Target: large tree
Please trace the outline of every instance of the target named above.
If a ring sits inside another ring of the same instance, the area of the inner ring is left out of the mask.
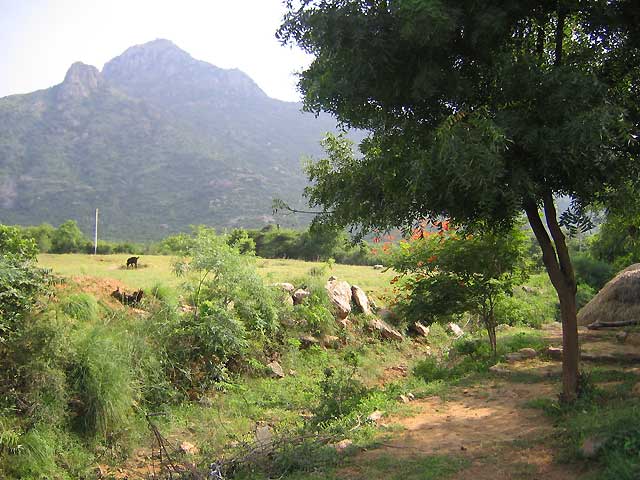
[[[637,106],[632,99],[638,92],[640,8],[636,0],[305,0],[286,2],[288,10],[278,34],[283,43],[296,43],[315,57],[298,82],[308,111],[333,113],[343,124],[371,132],[360,146],[361,155],[355,156],[339,138],[327,143],[328,158],[311,165],[308,171],[314,185],[306,191],[311,205],[323,207],[318,221],[355,226],[363,232],[377,228],[407,227],[424,218],[447,217],[456,223],[483,230],[507,229],[524,210],[542,250],[544,263],[560,301],[563,329],[563,396],[570,402],[578,390],[578,346],[574,274],[565,239],[556,215],[554,195],[571,195],[578,205],[586,205],[616,188],[622,178],[637,175],[632,132],[637,131]]]

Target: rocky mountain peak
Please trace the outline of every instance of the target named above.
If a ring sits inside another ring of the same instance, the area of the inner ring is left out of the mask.
[[[131,95],[158,100],[163,99],[172,102],[191,102],[218,95],[241,97],[266,97],[263,91],[245,74],[237,69],[226,70],[196,59],[167,39],[157,39],[150,42],[128,48],[124,53],[105,64],[102,75],[112,84]],[[165,97],[171,91],[171,98]]]
[[[102,77],[99,71],[96,67],[79,62],[75,62],[68,70],[62,83],[58,86],[57,95],[60,100],[65,100],[81,98],[85,98],[89,96],[98,89],[102,82]]]

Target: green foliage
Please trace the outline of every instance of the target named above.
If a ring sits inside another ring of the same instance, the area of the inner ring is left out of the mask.
[[[47,292],[48,282],[48,274],[43,270],[36,268],[34,263],[37,252],[37,246],[32,239],[24,237],[18,228],[0,225],[0,359],[2,355],[2,345],[17,327],[17,322],[35,306],[39,296]]]
[[[84,293],[79,293],[65,296],[60,303],[60,309],[63,313],[76,320],[81,322],[86,323],[96,320],[98,315],[98,304],[94,296]]]
[[[399,287],[404,291],[398,299],[401,311],[411,320],[423,320],[425,316],[432,322],[439,318],[469,312],[478,315],[489,332],[491,345],[495,351],[495,331],[496,321],[494,311],[498,299],[502,296],[512,294],[512,288],[526,278],[527,270],[525,247],[525,236],[518,230],[514,230],[500,236],[489,234],[469,236],[450,231],[444,231],[407,242],[403,242],[393,260],[393,267],[407,278]]]
[[[37,245],[34,240],[27,236],[17,227],[13,227],[0,224],[0,255],[20,260],[34,260],[38,252]]]
[[[584,306],[596,295],[596,291],[590,286],[585,284],[579,284],[577,288],[576,299],[576,306],[578,310]]]
[[[595,259],[587,255],[582,254],[574,255],[573,261],[577,283],[583,283],[587,285],[597,292],[617,273],[612,265],[604,261]]]
[[[245,254],[255,254],[256,250],[255,242],[249,235],[246,229],[239,229],[237,228],[232,230],[227,239],[228,244],[237,249],[240,253]]]
[[[72,220],[68,220],[60,225],[53,234],[51,240],[52,244],[51,251],[53,253],[67,253],[83,251],[85,249],[88,242],[81,230],[79,228],[76,221]]]

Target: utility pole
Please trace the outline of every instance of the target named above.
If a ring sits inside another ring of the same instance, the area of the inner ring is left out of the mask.
[[[98,220],[99,210],[100,209],[96,208],[95,213],[95,221],[94,242],[94,255],[97,255],[98,237]]]

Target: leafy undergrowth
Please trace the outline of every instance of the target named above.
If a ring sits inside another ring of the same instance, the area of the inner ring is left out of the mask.
[[[632,392],[634,386],[639,384],[640,379],[636,373],[616,368],[605,368],[597,367],[581,376],[582,386],[580,399],[573,405],[564,405],[558,401],[546,399],[538,399],[529,403],[529,407],[542,409],[557,423],[561,448],[557,460],[565,462],[589,462],[593,467],[594,473],[584,478],[594,480],[632,480],[640,478],[640,397]],[[585,445],[594,447],[592,452],[585,451]]]

